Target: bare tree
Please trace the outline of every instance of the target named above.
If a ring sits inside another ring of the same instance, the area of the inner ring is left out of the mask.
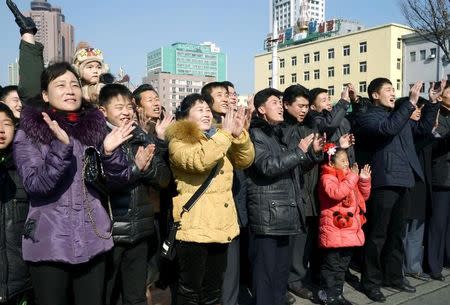
[[[410,27],[411,27],[426,40],[434,43],[444,51],[446,61],[450,60],[450,48],[449,44],[450,32],[450,21],[449,17],[450,5],[450,0],[399,0],[402,11]]]

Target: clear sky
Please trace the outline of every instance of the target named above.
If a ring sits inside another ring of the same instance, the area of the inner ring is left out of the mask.
[[[177,42],[185,42],[200,43],[206,41],[215,42],[228,56],[228,77],[236,86],[239,93],[251,93],[253,89],[253,56],[263,51],[263,40],[269,30],[269,0],[228,0],[224,1],[210,0],[112,0],[108,1],[92,0],[49,0],[52,6],[61,6],[67,22],[75,26],[75,41],[88,41],[92,46],[102,49],[113,73],[117,73],[121,65],[130,76],[133,84],[139,84],[146,71],[146,53],[161,46]],[[393,22],[405,23],[397,0],[326,0],[326,18],[338,17],[359,21],[367,27]],[[5,85],[8,80],[8,64],[13,62],[18,55],[19,33],[13,17],[4,1],[0,1],[0,8],[0,84]],[[30,0],[16,0],[17,6],[24,11],[30,9]]]

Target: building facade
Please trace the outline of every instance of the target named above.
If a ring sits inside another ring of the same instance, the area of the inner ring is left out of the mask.
[[[8,84],[11,85],[18,85],[19,83],[19,68],[18,59],[16,59],[15,62],[8,65]]]
[[[36,35],[36,40],[44,45],[44,62],[46,63],[60,61],[67,61],[71,62],[74,54],[74,30],[73,26],[65,22],[65,17],[62,13],[61,9],[57,7],[53,7],[45,0],[38,0],[34,1],[31,1],[31,11],[27,12],[26,15],[32,18],[36,24],[38,31]]]
[[[220,52],[220,49],[213,43],[208,42],[201,44],[179,43],[175,43],[169,46],[159,48],[147,54],[147,75],[163,72],[167,72],[176,75],[188,75],[204,77],[212,77],[219,81],[223,81],[227,79],[227,57],[225,53]]]
[[[402,37],[403,43],[403,79],[404,79],[402,91],[403,95],[407,95],[413,84],[418,81],[424,81],[424,85],[422,88],[422,95],[426,97],[430,88],[431,82],[437,82],[444,78],[450,79],[450,61],[445,56],[443,51],[435,44],[427,40],[418,34],[414,33],[415,34],[409,34]]]
[[[272,34],[275,21],[278,27],[278,32],[282,32],[286,29],[294,27],[299,20],[300,20],[302,16],[305,22],[313,21],[324,22],[325,20],[325,0],[269,0],[269,10],[270,14],[269,23],[269,28]],[[306,12],[302,11],[306,9]]]
[[[193,93],[200,93],[203,86],[208,83],[216,80],[214,77],[208,76],[178,75],[166,72],[151,73],[143,79],[143,82],[151,85],[157,90],[162,104],[168,113],[175,113],[176,108],[184,97]]]
[[[278,50],[278,76],[279,89],[283,90],[290,85],[298,83],[308,88],[322,87],[328,90],[332,99],[337,100],[345,84],[352,83],[362,95],[366,94],[368,85],[373,78],[380,77],[385,77],[390,79],[400,94],[402,86],[402,36],[414,32],[408,27],[396,24],[384,25],[303,43],[284,48]],[[254,60],[255,68],[255,92],[264,88],[272,86],[272,55],[269,51],[255,56]]]

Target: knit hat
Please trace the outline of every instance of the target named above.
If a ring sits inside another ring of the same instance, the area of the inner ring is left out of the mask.
[[[104,62],[103,53],[100,49],[92,48],[86,43],[82,42],[78,44],[76,53],[75,53],[73,61],[73,65],[80,77],[82,76],[81,73],[87,64],[93,62],[99,62],[102,67],[102,73],[106,73],[108,71],[108,67]]]

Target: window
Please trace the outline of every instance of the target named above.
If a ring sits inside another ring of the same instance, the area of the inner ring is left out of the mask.
[[[399,58],[397,58],[397,69],[400,70],[401,70],[401,59]]]
[[[359,85],[359,92],[366,92],[367,90],[367,84],[364,80],[364,82],[360,82]]]
[[[272,77],[269,77],[268,80],[268,86],[271,87],[272,87]]]
[[[401,88],[401,83],[400,79],[397,79],[397,90],[400,90]]]
[[[343,56],[349,56],[350,54],[350,47],[351,46],[347,45],[343,47]]]
[[[335,92],[334,86],[328,86],[328,95],[330,96],[334,96]]]
[[[335,71],[334,67],[328,67],[328,77],[331,78],[335,76]]]
[[[284,68],[285,66],[285,59],[280,59],[280,68]]]
[[[366,53],[367,51],[367,42],[361,42],[360,45],[360,53]]]
[[[270,70],[272,70],[272,62],[271,60],[268,64],[269,71]]]
[[[314,79],[320,79],[320,70],[314,70]]]
[[[420,60],[425,60],[426,58],[426,50],[420,50]]]
[[[285,77],[286,76],[282,75],[280,77],[280,85],[284,85],[285,83]]]
[[[293,83],[297,83],[297,75],[298,74],[294,73],[292,74],[291,75],[291,82]]]
[[[416,60],[416,52],[414,51],[412,52],[410,52],[410,60],[411,62],[415,62]]]
[[[309,71],[305,71],[304,74],[304,81],[309,81],[310,79],[310,72]]]
[[[292,66],[296,66],[297,64],[297,57],[295,56],[293,57],[291,57],[291,64]]]
[[[430,49],[431,56],[432,55],[436,56],[436,48],[434,48]]]
[[[367,63],[365,60],[364,62],[360,62],[360,69],[359,69],[361,73],[363,73],[367,72]]]
[[[401,49],[401,40],[399,37],[397,40],[397,49]]]
[[[348,64],[344,64],[343,67],[343,74],[345,75],[349,75],[350,73],[350,65]]]
[[[304,54],[304,63],[306,64],[310,63],[310,54],[308,53],[309,54]]]
[[[320,61],[320,52],[314,52],[314,60],[315,62]]]
[[[328,59],[334,59],[335,57],[335,53],[334,48],[330,48],[332,49],[328,49]]]

